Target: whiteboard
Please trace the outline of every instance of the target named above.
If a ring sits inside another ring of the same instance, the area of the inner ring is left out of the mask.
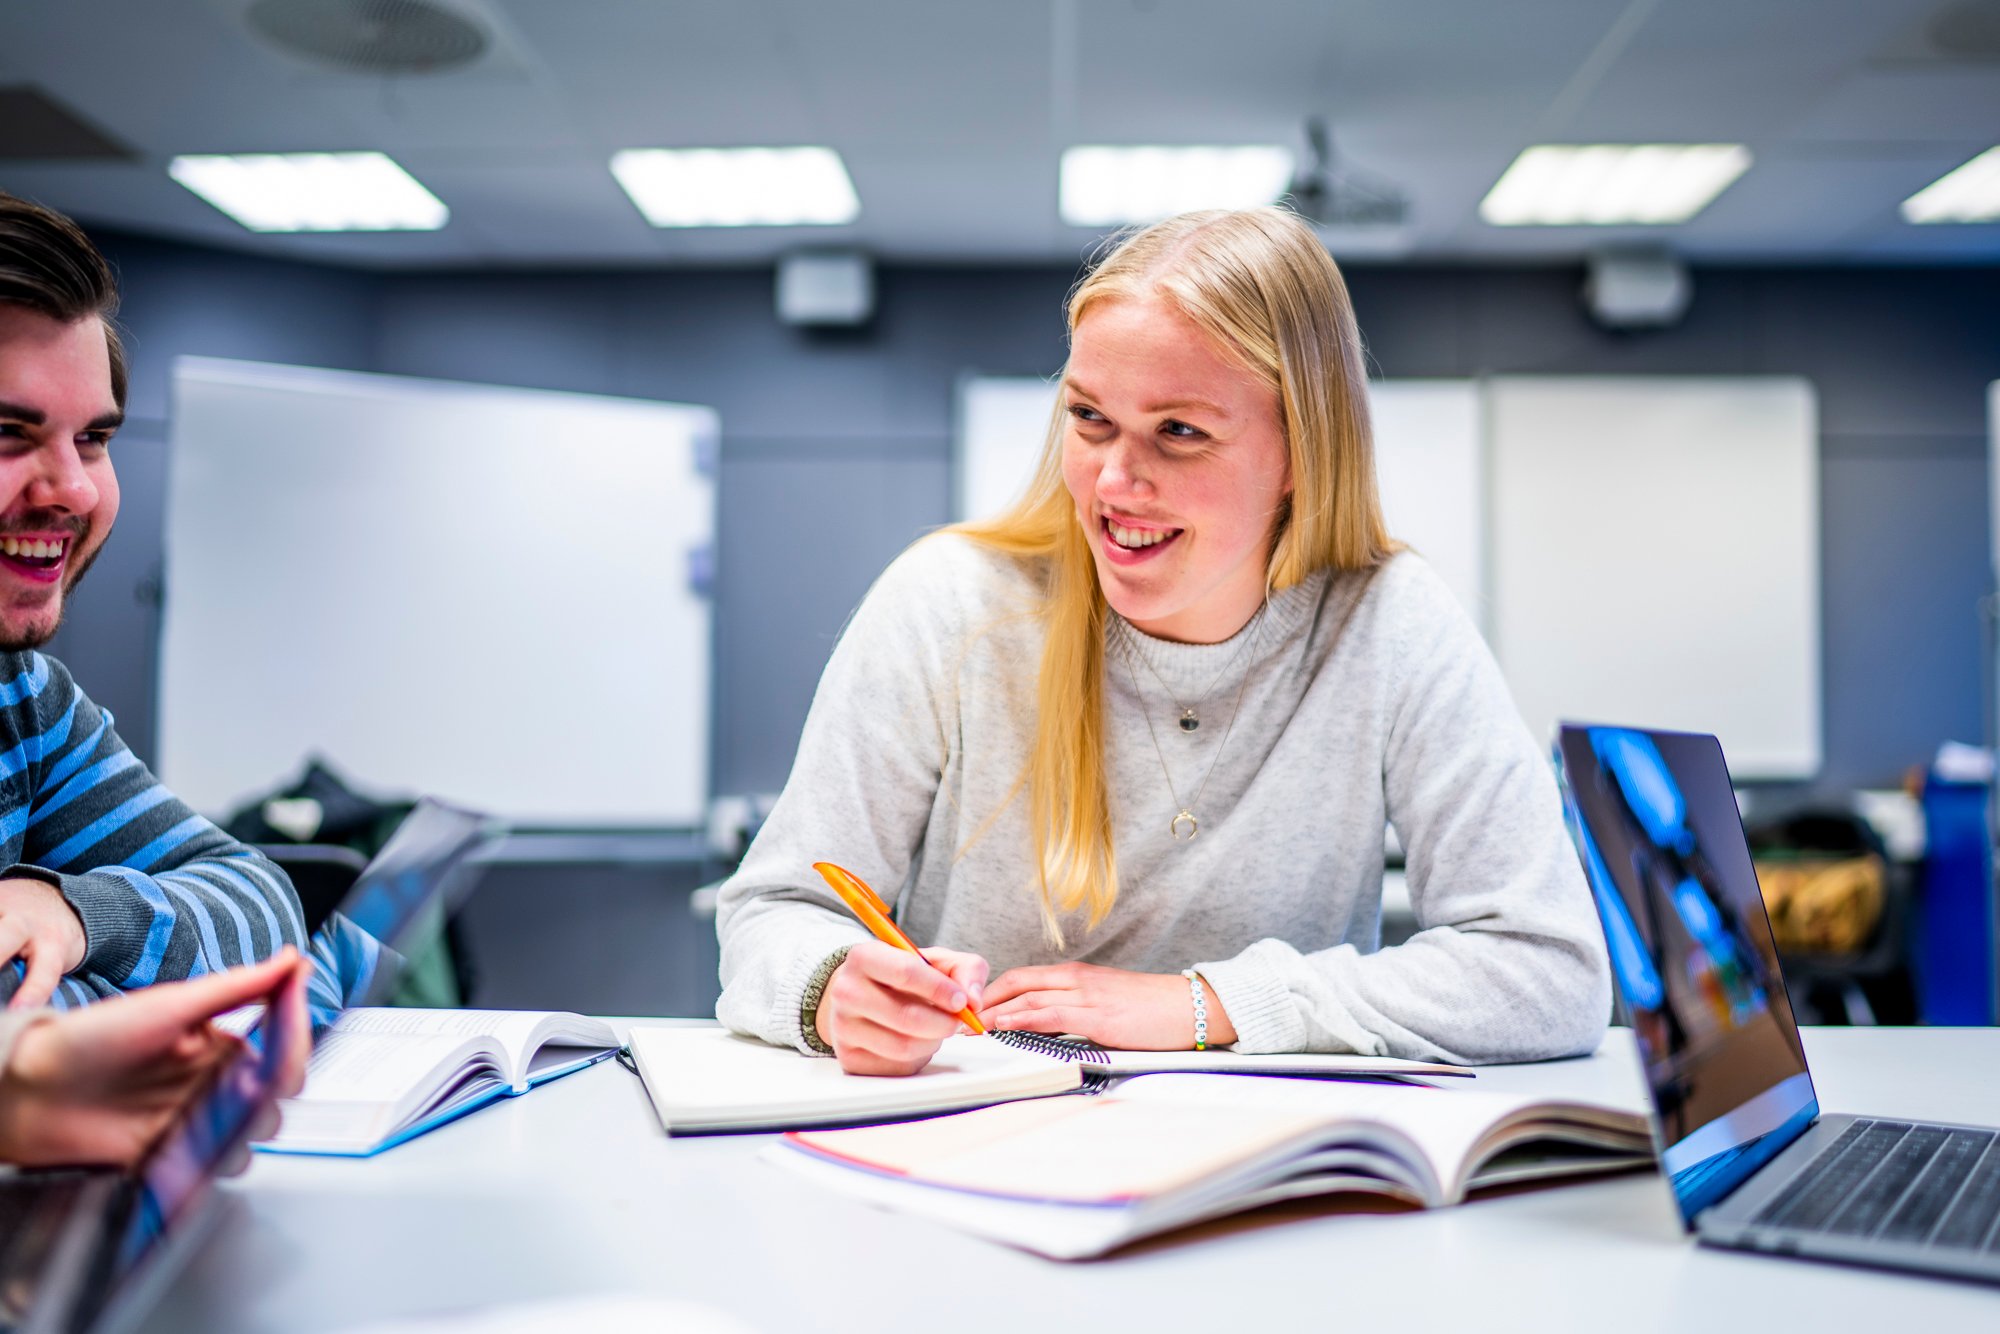
[[[1393,380],[1370,383],[1380,493],[1390,533],[1418,549],[1437,570],[1479,624],[1485,626],[1483,477],[1480,397],[1476,382],[1464,380]],[[1058,396],[1056,378],[972,376],[961,381],[953,470],[953,520],[991,517],[1005,509],[1031,479]]]
[[[1059,386],[1056,377],[965,376],[958,382],[957,423],[951,467],[951,522],[993,519],[1024,492],[1041,454],[1057,402]]]
[[[168,584],[161,651],[158,758],[162,779],[199,811],[221,815],[289,780],[314,753],[368,791],[443,796],[524,824],[592,827],[700,824],[708,796],[715,413],[702,407],[184,357],[176,362],[165,536]]]
[[[1427,560],[1482,629],[1489,629],[1485,588],[1485,493],[1481,397],[1478,383],[1468,380],[1382,380],[1369,383],[1381,504],[1390,534],[1414,548]]]
[[[1538,739],[1560,718],[1715,732],[1739,778],[1806,778],[1817,773],[1822,756],[1817,428],[1815,396],[1807,381],[1783,377],[1499,377],[1487,383],[1491,488],[1492,643],[1518,704]]]

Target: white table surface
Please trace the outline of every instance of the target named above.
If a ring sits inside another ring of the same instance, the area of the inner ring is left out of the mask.
[[[372,1319],[604,1291],[656,1294],[712,1304],[755,1329],[946,1333],[1096,1327],[1224,1332],[1271,1329],[1501,1330],[1774,1334],[1844,1330],[1913,1334],[2000,1328],[2000,1288],[1698,1248],[1682,1231],[1663,1180],[1652,1173],[1517,1192],[1451,1209],[1405,1213],[1323,1201],[1201,1227],[1096,1262],[1056,1263],[851,1201],[759,1160],[769,1136],[665,1137],[637,1078],[610,1061],[480,1112],[368,1161],[259,1156],[248,1175],[227,1185],[215,1232],[163,1300],[148,1328],[209,1331],[330,1330]],[[1805,1038],[1823,1109],[2000,1124],[2000,1029],[1814,1029]],[[1480,1086],[1590,1095],[1637,1106],[1642,1096],[1628,1032],[1615,1029],[1601,1053],[1586,1060],[1482,1070]]]

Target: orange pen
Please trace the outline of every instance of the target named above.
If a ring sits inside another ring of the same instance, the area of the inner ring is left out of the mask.
[[[828,862],[816,862],[813,867],[878,940],[922,957],[921,951],[890,918],[888,906],[869,885],[842,867]],[[983,1034],[988,1031],[969,1005],[959,1012],[959,1018],[975,1034]]]

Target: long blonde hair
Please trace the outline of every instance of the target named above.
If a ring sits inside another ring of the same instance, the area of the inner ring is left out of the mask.
[[[1072,291],[1065,311],[1071,335],[1093,304],[1120,299],[1163,297],[1271,387],[1280,405],[1293,489],[1275,519],[1266,583],[1272,591],[1294,585],[1321,568],[1358,569],[1376,566],[1393,552],[1378,500],[1362,345],[1344,280],[1321,242],[1301,220],[1280,208],[1187,213],[1140,230],[1116,246]],[[993,519],[950,529],[1008,555],[1046,561],[1045,642],[1038,677],[1036,733],[1025,775],[1044,920],[1053,943],[1062,943],[1061,917],[1087,908],[1089,928],[1100,923],[1116,901],[1118,881],[1103,737],[1106,605],[1089,545],[1063,477],[1062,458],[1067,412],[1059,400],[1032,483],[1011,509]]]

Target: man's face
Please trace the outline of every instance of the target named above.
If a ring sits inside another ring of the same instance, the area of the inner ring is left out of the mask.
[[[83,574],[112,528],[120,500],[107,445],[123,418],[112,393],[105,325],[95,315],[67,324],[20,305],[0,302],[0,650],[18,651],[45,643],[60,626],[67,592]]]

